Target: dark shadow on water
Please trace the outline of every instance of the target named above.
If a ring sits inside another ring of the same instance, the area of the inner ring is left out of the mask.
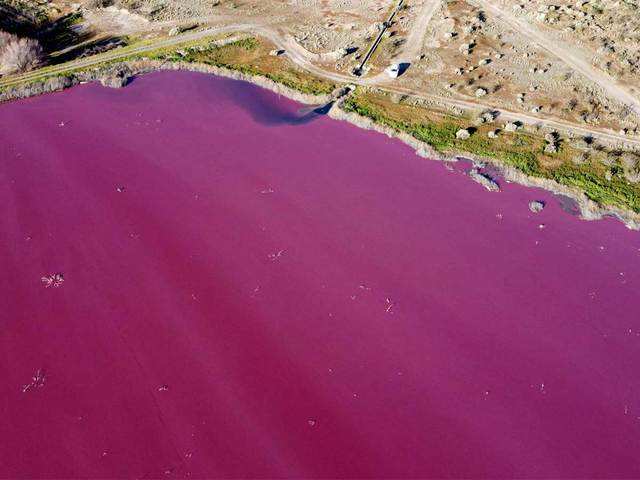
[[[569,197],[561,194],[557,194],[556,197],[562,210],[569,214],[573,216],[580,216],[580,210],[576,201]]]
[[[325,105],[298,108],[289,101],[283,102],[279,97],[275,97],[272,93],[249,83],[232,81],[227,84],[231,98],[236,104],[244,110],[258,123],[269,126],[290,125],[301,125],[309,123],[320,118],[328,113],[333,103]]]
[[[334,102],[327,103],[329,104],[318,106],[320,107],[312,107],[311,113],[318,115],[327,115],[331,109],[331,106],[332,108]]]
[[[126,86],[129,86],[139,80],[139,76],[137,75],[133,75],[129,77],[128,77],[127,81]]]

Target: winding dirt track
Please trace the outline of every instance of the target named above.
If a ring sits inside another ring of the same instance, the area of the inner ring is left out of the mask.
[[[319,77],[339,83],[347,83],[359,85],[374,85],[384,91],[412,96],[421,99],[439,104],[454,106],[464,110],[481,111],[488,109],[500,111],[500,119],[510,121],[520,121],[526,124],[533,125],[539,124],[565,132],[570,132],[580,135],[592,135],[607,141],[617,143],[622,142],[629,145],[640,146],[640,140],[627,137],[608,130],[585,127],[566,121],[548,116],[540,117],[520,112],[513,112],[492,104],[469,101],[425,93],[417,90],[381,84],[374,84],[369,81],[372,79],[362,79],[327,71],[312,63],[307,56],[307,51],[290,36],[283,37],[269,28],[255,26],[253,31],[260,34],[287,51],[287,54],[291,61],[301,68]]]
[[[427,30],[430,23],[434,15],[441,6],[441,0],[425,0],[421,10],[420,10],[412,28],[407,37],[407,40],[403,46],[402,53],[398,55],[398,63],[413,63],[419,56],[423,47]],[[382,72],[374,76],[362,79],[364,84],[373,85],[389,82],[391,80],[386,73]]]
[[[403,51],[400,57],[400,61],[412,63],[420,54],[425,41],[426,32],[431,21],[436,12],[438,11],[442,4],[441,0],[426,0],[415,21],[414,26],[407,37],[407,40],[403,47]]]

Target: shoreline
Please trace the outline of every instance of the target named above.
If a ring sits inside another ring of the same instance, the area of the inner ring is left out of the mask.
[[[398,132],[389,127],[377,124],[372,120],[354,113],[333,107],[329,113],[332,118],[348,122],[363,129],[373,130],[399,140],[415,150],[416,154],[429,160],[448,162],[456,162],[462,159],[488,164],[497,169],[503,179],[508,182],[531,188],[540,188],[557,195],[563,195],[575,201],[580,213],[580,219],[588,221],[601,220],[607,218],[616,218],[631,230],[640,231],[640,214],[616,207],[600,205],[590,199],[581,191],[577,188],[568,187],[549,179],[528,176],[515,168],[501,163],[493,159],[469,154],[445,155],[436,151],[426,143],[422,142],[403,132]]]
[[[352,112],[348,112],[341,108],[342,97],[350,91],[348,86],[338,87],[332,94],[318,95],[302,93],[263,76],[248,74],[226,68],[201,64],[178,62],[163,62],[151,60],[131,60],[104,67],[100,67],[63,76],[58,76],[17,87],[12,87],[0,94],[0,104],[61,91],[85,83],[97,81],[108,87],[110,82],[124,80],[120,86],[125,87],[129,78],[160,71],[188,71],[219,76],[226,78],[248,82],[294,101],[307,105],[332,104],[327,115],[336,120],[347,122],[362,129],[371,130],[399,140],[414,150],[417,155],[430,160],[446,162],[456,162],[462,158],[491,165],[498,170],[501,177],[507,182],[531,188],[540,188],[554,194],[568,197],[575,201],[580,213],[579,218],[588,221],[616,218],[631,230],[640,231],[640,214],[617,207],[601,205],[591,200],[578,188],[565,186],[551,179],[529,176],[513,167],[504,164],[494,159],[464,153],[447,155],[436,151],[430,145],[415,138],[408,134],[377,123],[370,119]]]

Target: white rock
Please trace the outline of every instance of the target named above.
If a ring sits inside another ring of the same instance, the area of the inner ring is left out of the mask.
[[[530,211],[534,213],[538,213],[544,209],[545,205],[546,204],[542,201],[532,201],[529,203],[529,207]]]
[[[469,176],[478,183],[484,187],[488,190],[494,192],[499,192],[500,188],[499,184],[492,178],[489,175],[481,173],[476,167],[469,172]]]
[[[517,131],[520,127],[516,123],[512,122],[509,122],[505,124],[504,129],[507,132],[513,132]]]
[[[461,129],[456,132],[456,138],[461,140],[465,140],[469,138],[470,138],[471,135],[468,129]]]

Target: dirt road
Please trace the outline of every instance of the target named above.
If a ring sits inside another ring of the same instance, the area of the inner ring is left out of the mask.
[[[588,59],[588,55],[574,47],[564,44],[556,39],[550,38],[540,29],[526,21],[515,16],[502,7],[489,0],[472,0],[470,1],[485,9],[497,18],[511,26],[516,32],[529,38],[550,54],[554,56],[601,87],[610,97],[628,106],[635,114],[640,115],[640,99],[635,96],[626,88],[609,75],[593,66]]]
[[[431,21],[434,15],[439,9],[441,5],[441,0],[425,0],[425,1],[416,18],[404,44],[401,52],[397,57],[397,63],[414,63],[420,55],[425,39],[426,32]],[[364,83],[373,85],[390,81],[390,78],[383,72],[371,77],[363,79]]]
[[[373,85],[384,91],[413,96],[439,105],[456,107],[468,111],[481,111],[487,109],[499,110],[501,120],[513,121],[518,120],[526,124],[534,125],[538,124],[564,132],[570,132],[580,135],[590,135],[611,142],[636,146],[640,146],[640,139],[630,138],[606,129],[588,128],[551,117],[539,117],[519,112],[514,112],[489,104],[428,94],[423,92],[390,85],[372,83],[370,79],[363,79],[325,70],[319,67],[307,58],[308,52],[291,37],[269,26],[248,23],[227,25],[184,34],[150,43],[133,49],[117,50],[81,59],[56,66],[33,71],[22,75],[0,79],[0,87],[7,87],[27,81],[76,69],[89,67],[151,51],[226,33],[250,33],[264,37],[280,48],[285,50],[289,59],[300,68],[318,77],[340,84]]]
[[[442,4],[441,0],[426,0],[414,22],[413,27],[409,33],[405,44],[404,44],[402,53],[398,57],[400,62],[412,63],[420,56],[425,40],[426,33],[429,25],[433,17],[438,11]]]
[[[249,31],[255,27],[255,25],[247,24],[237,24],[203,30],[164,39],[134,48],[117,49],[104,53],[41,69],[31,71],[21,75],[12,76],[4,78],[0,78],[0,87],[6,87],[45,76],[51,76],[66,71],[89,67],[110,61],[121,59],[134,55],[143,53],[159,49],[179,45],[187,42],[196,41],[208,37],[229,32],[241,31]]]

